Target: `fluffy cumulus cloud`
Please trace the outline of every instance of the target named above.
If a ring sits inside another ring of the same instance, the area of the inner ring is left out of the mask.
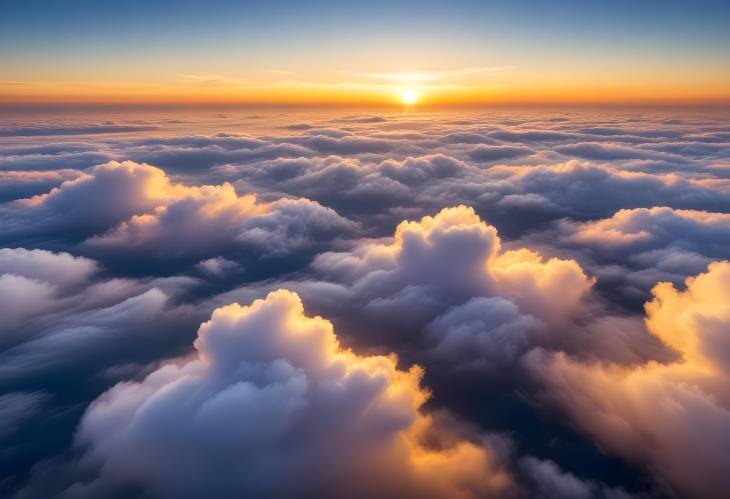
[[[429,353],[432,362],[450,364],[450,369],[467,370],[487,370],[503,366],[519,356],[544,330],[544,325],[532,316],[520,313],[518,306],[512,301],[502,298],[491,298],[481,297],[472,299],[461,305],[455,306],[431,322],[426,329],[427,341],[433,344]]]
[[[478,372],[487,379],[499,380],[507,369],[519,369],[517,362],[522,355],[536,347],[625,363],[671,359],[673,354],[650,334],[638,319],[614,313],[593,290],[596,281],[574,259],[546,258],[531,249],[517,247],[505,248],[495,228],[481,219],[472,208],[458,205],[417,221],[403,221],[390,239],[361,242],[348,253],[321,253],[312,264],[328,287],[310,282],[291,284],[328,314],[338,315],[348,331],[359,331],[349,340],[364,346],[388,345],[412,359],[427,366],[435,366],[433,377],[459,373]]]
[[[727,246],[721,243],[730,235],[730,214],[691,210],[677,210],[666,207],[654,207],[638,209],[626,209],[616,212],[611,218],[579,224],[564,223],[567,228],[574,229],[570,240],[581,245],[591,245],[609,251],[613,249],[620,250],[626,248],[634,253],[648,248],[654,249],[672,245],[688,250],[697,249],[716,257],[724,256]]]
[[[4,224],[7,228],[3,235],[3,240],[22,239],[28,237],[46,237],[50,236],[81,239],[102,231],[136,214],[142,214],[172,199],[184,188],[172,184],[162,170],[146,165],[127,161],[122,163],[112,162],[95,167],[88,173],[62,184],[48,193],[17,201],[6,208],[2,214]]]
[[[366,497],[394,495],[400,497],[510,497],[517,492],[509,474],[501,467],[498,456],[484,442],[464,440],[441,428],[420,410],[428,395],[420,385],[421,369],[399,370],[393,357],[360,356],[339,346],[331,323],[322,318],[306,316],[298,295],[282,289],[245,307],[234,303],[215,310],[210,320],[201,325],[195,342],[196,356],[167,363],[139,382],[118,384],[92,404],[79,427],[78,442],[87,449],[84,462],[101,470],[96,481],[75,484],[66,492],[72,497],[97,497],[110,487],[136,486],[154,497],[239,497],[242,490],[251,495],[270,497]]]
[[[657,281],[682,282],[686,277],[699,273],[713,260],[730,258],[730,251],[726,242],[730,237],[730,214],[695,210],[684,210],[665,207],[621,209],[609,218],[584,222],[562,221],[559,226],[562,245],[582,253],[584,262],[604,280],[619,286],[628,294],[637,294],[644,298]]]
[[[613,164],[600,164],[561,157],[552,158],[546,153],[532,155],[524,164],[519,157],[504,161],[486,162],[474,159],[473,152],[431,144],[439,152],[434,154],[433,149],[407,149],[403,154],[339,156],[273,160],[227,168],[258,189],[285,193],[292,196],[303,196],[334,208],[343,215],[364,222],[378,235],[383,235],[386,228],[406,217],[426,214],[450,205],[469,204],[488,217],[504,232],[516,236],[544,227],[546,222],[567,217],[579,220],[606,217],[623,208],[649,208],[656,206],[723,212],[730,210],[730,186],[724,179],[681,175],[674,171],[658,171],[654,169],[621,168]]]
[[[665,205],[678,208],[720,211],[729,209],[726,183],[708,179],[686,178],[675,173],[661,174],[620,170],[610,166],[589,164],[573,160],[562,164],[531,167],[515,166],[501,168],[507,180],[523,192],[538,194],[558,206],[565,215],[580,219],[612,213],[621,208],[649,207]]]
[[[254,495],[258,497],[533,497],[537,498],[720,497],[728,487],[726,449],[730,432],[728,323],[730,212],[730,132],[726,115],[694,112],[493,111],[339,116],[331,112],[189,110],[166,112],[121,111],[110,121],[80,114],[70,118],[18,113],[0,131],[0,483],[2,497],[191,497]]]
[[[595,437],[602,447],[645,465],[670,489],[685,497],[723,498],[730,484],[728,480],[726,450],[729,444],[730,426],[730,336],[727,331],[730,320],[730,262],[712,263],[706,272],[687,280],[685,291],[666,283],[658,284],[653,291],[654,299],[646,305],[648,330],[681,354],[681,360],[668,364],[650,363],[631,368],[599,363],[582,363],[562,354],[533,353],[526,359],[535,375],[546,382],[548,398],[564,410],[582,430]]]
[[[243,223],[235,237],[236,242],[247,244],[259,250],[275,255],[287,254],[297,250],[307,249],[315,245],[320,241],[325,241],[339,235],[353,233],[357,227],[356,224],[340,216],[333,210],[308,199],[282,199],[269,204],[264,212],[252,217]]]
[[[94,167],[89,173],[71,181],[66,181],[46,194],[15,202],[1,214],[8,229],[3,238],[30,241],[52,237],[80,243],[82,250],[98,256],[135,253],[169,260],[180,259],[196,261],[205,256],[211,257],[245,247],[253,248],[265,254],[280,255],[317,246],[320,242],[353,230],[356,224],[340,216],[333,210],[306,199],[283,199],[269,203],[258,202],[254,195],[238,195],[231,184],[191,186],[173,182],[161,169],[149,165],[127,162],[111,162]]]
[[[181,256],[190,258],[230,251],[243,244],[251,246],[264,253],[284,254],[311,246],[320,241],[353,230],[354,224],[338,215],[335,211],[305,199],[286,199],[268,203],[259,203],[253,195],[238,196],[230,183],[217,186],[191,187],[180,191],[177,196],[147,213],[137,215],[104,233],[86,240],[85,244],[92,249],[143,252],[150,255],[158,254],[170,258]]]
[[[572,320],[581,313],[583,302],[593,283],[575,261],[544,257],[526,248],[504,250],[495,228],[481,220],[471,207],[459,206],[442,210],[434,216],[427,216],[418,221],[405,221],[399,224],[392,239],[385,242],[364,242],[350,253],[324,253],[312,263],[318,271],[336,281],[353,282],[348,287],[348,296],[373,324],[373,328],[387,328],[390,335],[402,342],[402,335],[413,334],[412,342],[432,343],[432,354],[447,356],[457,367],[465,367],[471,360],[477,363],[514,359],[529,345],[539,343],[548,329],[558,332],[569,326]],[[560,302],[553,300],[560,293]]]
[[[243,270],[237,262],[220,257],[215,257],[213,258],[209,258],[201,261],[196,265],[197,269],[206,274],[218,277],[222,277],[228,274]]]

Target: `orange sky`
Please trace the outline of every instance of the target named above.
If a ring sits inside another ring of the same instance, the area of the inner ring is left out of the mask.
[[[730,85],[726,85],[726,78],[694,80],[688,78],[669,81],[656,74],[635,80],[617,78],[581,78],[575,74],[547,75],[508,67],[482,70],[465,69],[462,76],[435,72],[378,74],[374,76],[360,75],[314,80],[298,79],[292,76],[276,80],[248,81],[216,75],[184,75],[165,80],[110,81],[0,81],[0,102],[21,104],[34,103],[130,103],[153,104],[319,104],[342,105],[402,105],[406,94],[420,107],[481,104],[730,104]]]
[[[119,4],[83,1],[35,6],[20,2],[0,8],[0,103],[104,103],[191,104],[218,103],[261,104],[401,105],[404,91],[417,96],[417,106],[485,104],[730,104],[730,31],[727,26],[730,4],[714,2],[700,5],[654,0],[638,3],[627,0],[601,3],[560,0],[548,2],[424,2],[322,2],[311,5],[290,1],[257,4],[226,2],[178,4],[163,0]]]

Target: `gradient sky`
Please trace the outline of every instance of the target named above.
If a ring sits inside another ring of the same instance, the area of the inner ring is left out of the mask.
[[[422,104],[517,103],[730,103],[730,1],[616,1],[606,2],[562,1],[338,2],[128,1],[124,2],[0,0],[0,103],[91,102],[207,103],[212,102],[259,103],[339,103],[360,104],[397,103],[407,91],[415,93]]]

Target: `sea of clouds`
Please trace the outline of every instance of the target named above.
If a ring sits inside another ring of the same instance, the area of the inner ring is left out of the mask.
[[[730,127],[727,115],[711,112],[517,111],[335,115],[327,112],[188,111],[182,112],[9,116],[0,128],[0,496],[16,498],[230,498],[253,497],[371,498],[725,498],[730,486]]]

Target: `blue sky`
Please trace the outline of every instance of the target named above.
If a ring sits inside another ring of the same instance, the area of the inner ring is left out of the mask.
[[[730,2],[626,1],[598,2],[565,1],[457,2],[331,2],[135,1],[121,2],[3,1],[0,5],[0,77],[2,81],[59,84],[58,91],[62,93],[64,83],[133,82],[140,85],[169,87],[179,75],[212,75],[232,81],[253,81],[250,87],[280,85],[260,73],[266,71],[289,72],[302,81],[350,82],[337,72],[411,72],[493,67],[514,67],[520,69],[502,85],[516,84],[527,77],[535,79],[535,88],[555,86],[562,80],[584,79],[599,89],[602,81],[624,78],[616,84],[624,94],[630,86],[678,81],[674,93],[700,92],[704,85],[713,96],[730,72]],[[636,73],[646,73],[638,84],[630,79]]]

